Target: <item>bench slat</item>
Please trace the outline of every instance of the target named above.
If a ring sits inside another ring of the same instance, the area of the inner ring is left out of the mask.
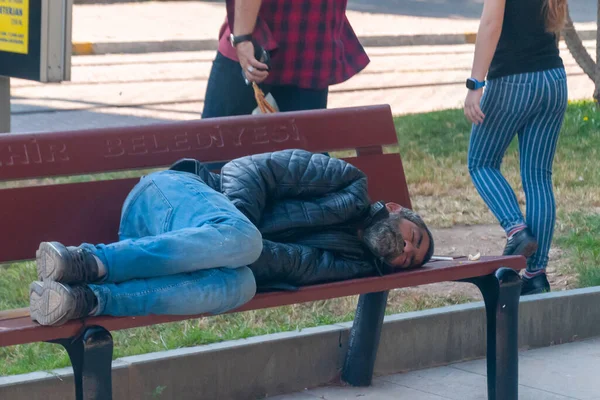
[[[20,188],[14,189],[0,190],[0,210],[2,210],[2,229],[0,229],[0,262],[30,259],[35,258],[35,253],[41,241],[60,241],[67,245],[78,245],[82,242],[95,243],[109,243],[117,240],[121,208],[126,196],[139,179],[127,179],[110,181]]]
[[[447,281],[454,281],[491,274],[501,267],[511,268],[517,271],[525,268],[525,258],[518,256],[508,257],[483,257],[478,261],[470,262],[464,258],[452,261],[441,261],[431,262],[425,266],[414,270],[400,272],[382,277],[373,277],[305,287],[295,292],[276,292],[259,294],[243,306],[230,312],[238,312],[348,296]],[[60,327],[42,327],[27,317],[22,317],[0,321],[0,347],[76,336],[85,326],[100,325],[111,331],[204,317],[200,316],[155,316],[133,317],[97,317],[84,320],[71,321]]]
[[[368,177],[369,195],[372,201],[393,201],[405,207],[412,208],[410,197],[401,159],[398,154],[387,154],[383,155],[362,156],[355,158],[346,160],[364,172]]]
[[[14,135],[8,134],[0,135],[0,181],[5,180],[75,174],[166,166],[181,158],[188,157],[207,162],[229,160],[247,155],[299,147],[314,152],[398,144],[396,133],[389,104],[376,106],[283,113],[158,124],[137,127],[109,128],[81,131],[25,134]]]

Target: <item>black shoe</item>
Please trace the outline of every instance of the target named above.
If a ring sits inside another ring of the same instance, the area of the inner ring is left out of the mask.
[[[86,285],[76,285],[70,286],[58,282],[52,281],[43,282],[35,281],[30,286],[30,314],[32,319],[43,325],[61,325],[69,320],[81,318],[89,316],[97,305],[97,298],[91,289]]]
[[[526,228],[515,234],[508,240],[505,248],[502,255],[521,255],[527,258],[534,254],[537,251],[538,245],[537,241],[529,229],[530,228]]]
[[[36,261],[39,281],[55,281],[65,283],[89,283],[97,281],[99,277],[98,266],[96,260],[91,252],[81,247],[67,247],[57,242],[42,242],[36,253]]]
[[[521,296],[539,294],[549,292],[551,291],[550,285],[548,281],[545,273],[544,273],[531,278],[522,277],[522,283]]]

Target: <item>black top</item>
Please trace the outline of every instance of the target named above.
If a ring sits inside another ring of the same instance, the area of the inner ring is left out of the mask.
[[[488,73],[488,80],[508,75],[546,70],[563,67],[563,63],[560,57],[555,34],[547,32],[545,26],[545,14],[543,10],[544,0],[506,0],[505,12],[501,36]]]

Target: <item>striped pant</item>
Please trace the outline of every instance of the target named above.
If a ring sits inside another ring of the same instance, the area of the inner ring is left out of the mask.
[[[548,263],[548,256],[553,235],[556,216],[556,209],[552,183],[552,166],[559,134],[567,104],[568,96],[565,70],[561,68],[537,72],[518,74],[489,80],[482,98],[481,107],[486,119],[479,125],[473,125],[468,152],[468,167],[473,183],[485,202],[507,233],[514,227],[526,223],[538,241],[538,251],[527,260],[527,271],[533,272],[545,269]],[[526,220],[522,214],[514,192],[499,170],[506,150],[517,133],[518,137],[522,183],[526,198]]]

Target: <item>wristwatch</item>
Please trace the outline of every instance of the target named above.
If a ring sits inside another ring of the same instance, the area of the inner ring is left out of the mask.
[[[232,33],[230,35],[230,42],[233,47],[234,47],[238,44],[247,41],[252,41],[253,38],[251,34],[240,35],[236,36]]]
[[[473,78],[468,78],[466,81],[466,87],[470,90],[477,90],[484,87],[486,83],[485,81],[478,81],[477,79]]]

